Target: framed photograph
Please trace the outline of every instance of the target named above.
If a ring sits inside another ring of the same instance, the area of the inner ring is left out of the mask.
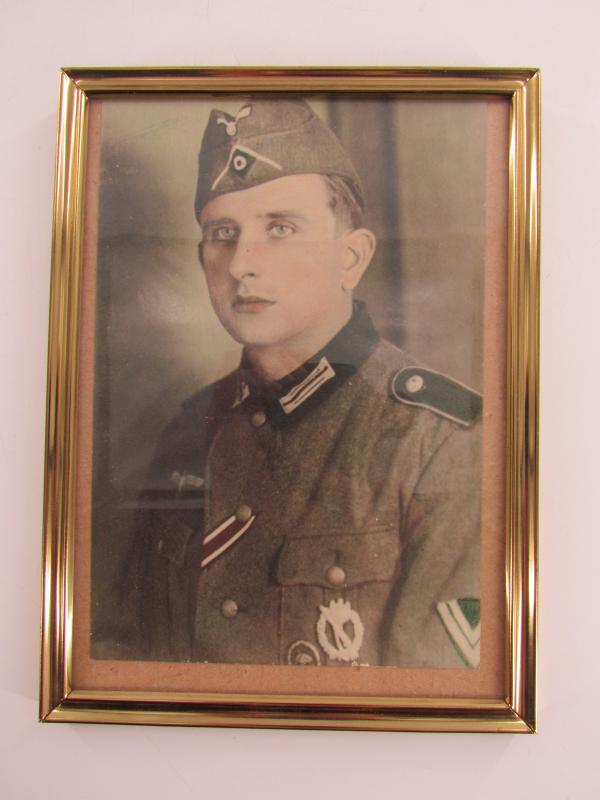
[[[389,730],[533,732],[535,727],[537,549],[540,76],[537,69],[81,69],[63,69],[60,78],[49,344],[40,719],[58,721]]]

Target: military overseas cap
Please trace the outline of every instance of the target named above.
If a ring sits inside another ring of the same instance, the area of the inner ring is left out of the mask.
[[[338,176],[350,183],[362,207],[364,202],[360,181],[349,156],[332,130],[316,116],[306,101],[286,98],[276,100],[249,100],[233,115],[216,109],[212,110],[202,141],[199,157],[199,173],[194,210],[197,217],[206,203],[219,195],[242,190],[285,176],[312,173]]]

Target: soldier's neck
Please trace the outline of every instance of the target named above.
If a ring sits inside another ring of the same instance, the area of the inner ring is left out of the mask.
[[[246,346],[245,352],[254,372],[266,381],[277,381],[294,371],[326,346],[331,339],[346,325],[352,315],[351,305],[343,317],[333,320],[315,330],[307,330],[283,343],[263,346]]]

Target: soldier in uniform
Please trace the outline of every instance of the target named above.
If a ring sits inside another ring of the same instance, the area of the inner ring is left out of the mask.
[[[379,337],[363,304],[353,301],[353,292],[371,259],[376,240],[362,222],[363,196],[357,173],[337,138],[303,100],[249,101],[235,115],[213,110],[201,145],[195,210],[202,232],[200,257],[213,306],[224,327],[244,347],[239,369],[190,398],[162,436],[141,501],[137,531],[126,574],[126,593],[135,616],[136,658],[226,663],[475,667],[479,664],[480,395],[448,377],[420,366],[405,353]]]

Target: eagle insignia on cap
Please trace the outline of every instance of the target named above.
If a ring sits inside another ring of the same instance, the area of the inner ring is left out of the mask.
[[[252,105],[245,105],[239,110],[235,116],[228,115],[218,116],[216,119],[216,123],[225,125],[225,131],[228,136],[232,137],[238,134],[238,122],[251,114],[252,109]]]

